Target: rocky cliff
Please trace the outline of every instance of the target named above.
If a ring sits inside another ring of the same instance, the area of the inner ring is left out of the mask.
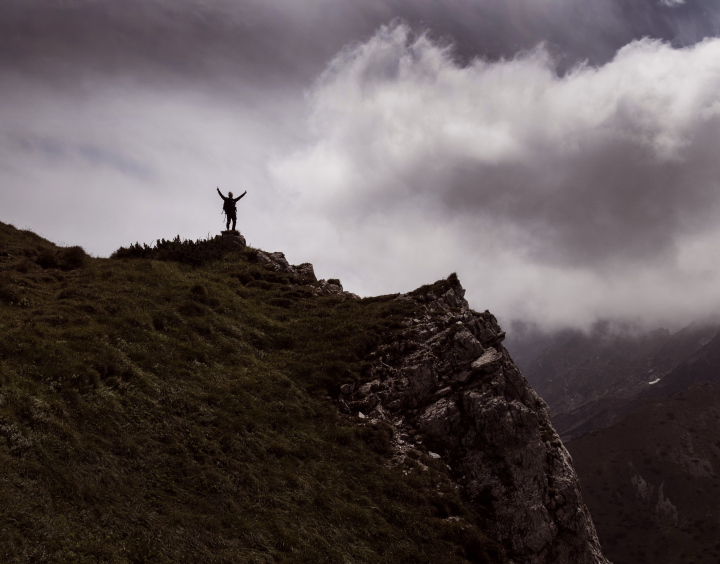
[[[0,473],[5,478],[0,485],[0,562],[232,562],[465,563],[604,562],[567,453],[549,424],[544,403],[530,389],[501,344],[504,336],[491,314],[471,312],[455,276],[407,294],[360,298],[344,290],[338,279],[317,280],[310,264],[290,265],[283,255],[245,247],[233,235],[198,241],[172,239],[118,249],[111,259],[89,258],[81,248],[60,248],[34,234],[0,223]]]
[[[510,559],[517,564],[605,563],[592,520],[583,500],[570,456],[551,425],[546,405],[528,384],[501,343],[505,335],[492,314],[472,311],[464,297],[464,290],[453,274],[448,280],[399,296],[397,301],[413,301],[421,305],[425,315],[408,320],[402,338],[380,347],[372,356],[371,380],[356,389],[352,384],[343,386],[340,401],[341,410],[371,421],[385,421],[392,427],[396,462],[418,450],[430,449],[430,456],[444,459],[458,487],[483,518],[487,528],[504,546]]]

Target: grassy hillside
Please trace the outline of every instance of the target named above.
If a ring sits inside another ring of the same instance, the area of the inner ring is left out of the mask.
[[[255,263],[252,248],[242,252],[212,241],[192,246],[177,245],[178,252],[145,253],[160,259],[90,259],[78,248],[60,249],[30,232],[0,224],[0,562],[503,562],[501,550],[479,530],[475,515],[465,508],[449,479],[443,463],[423,455],[400,466],[391,466],[390,429],[340,415],[332,399],[341,384],[363,379],[373,348],[406,330],[403,321],[417,306],[390,296],[358,300],[335,296],[314,297],[310,281],[271,271]]]

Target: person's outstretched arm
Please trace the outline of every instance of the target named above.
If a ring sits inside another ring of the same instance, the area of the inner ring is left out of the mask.
[[[217,191],[221,198],[224,200],[226,199],[225,196],[224,197],[219,189],[219,187],[217,187]]]
[[[233,200],[236,202],[247,194],[247,191],[246,191],[238,197]]]

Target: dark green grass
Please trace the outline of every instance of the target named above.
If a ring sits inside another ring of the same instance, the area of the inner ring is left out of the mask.
[[[253,251],[216,253],[200,267],[171,260],[88,258],[82,251],[59,249],[33,234],[0,223],[0,559],[9,562],[502,562],[498,547],[478,530],[476,518],[462,503],[441,462],[423,458],[399,468],[389,467],[389,430],[382,426],[363,426],[338,412],[332,399],[342,383],[366,378],[367,356],[378,344],[396,339],[413,307],[390,296],[359,300],[312,296],[306,282],[253,264]]]

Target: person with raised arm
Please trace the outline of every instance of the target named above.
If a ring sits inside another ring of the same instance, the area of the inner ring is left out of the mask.
[[[226,216],[226,228],[229,232],[231,222],[232,220],[232,231],[236,230],[237,215],[236,202],[246,195],[247,191],[236,198],[233,198],[233,194],[230,190],[227,197],[220,192],[219,187],[217,187],[217,192],[224,201],[223,210]]]

